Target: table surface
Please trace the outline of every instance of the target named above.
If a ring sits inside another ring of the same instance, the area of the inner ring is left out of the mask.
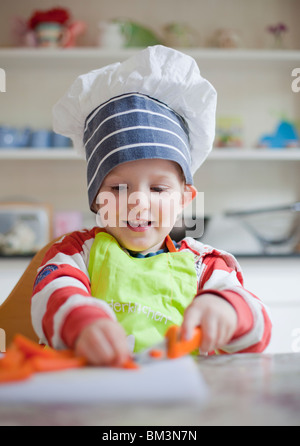
[[[110,405],[72,406],[56,405],[6,406],[0,403],[0,426],[7,426],[149,426],[181,426],[234,425],[272,425],[300,426],[300,354],[261,355],[253,354],[243,354],[239,355],[197,358],[197,365],[209,388],[211,395],[207,402],[203,406],[187,405],[170,405],[166,404],[154,405],[133,404],[127,405]]]

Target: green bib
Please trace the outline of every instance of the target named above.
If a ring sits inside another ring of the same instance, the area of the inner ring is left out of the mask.
[[[134,352],[138,352],[162,340],[168,327],[173,324],[180,326],[183,320],[183,315],[186,308],[191,302],[197,293],[197,277],[194,262],[194,255],[190,252],[169,252],[143,258],[134,258],[122,249],[114,237],[104,232],[100,232],[96,236],[91,249],[88,270],[90,275],[92,296],[107,302],[114,312],[118,321],[123,327],[127,335],[133,335],[135,340]]]

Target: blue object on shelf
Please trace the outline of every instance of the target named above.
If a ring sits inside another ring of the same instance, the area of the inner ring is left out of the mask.
[[[7,149],[14,149],[26,147],[28,143],[30,135],[30,129],[28,128],[21,129],[17,129],[13,127],[5,126],[0,126],[0,148]]]
[[[264,135],[260,138],[259,143],[259,147],[265,147],[275,149],[287,148],[292,147],[299,147],[300,143],[299,137],[295,125],[287,121],[281,121],[278,126],[274,134]]]

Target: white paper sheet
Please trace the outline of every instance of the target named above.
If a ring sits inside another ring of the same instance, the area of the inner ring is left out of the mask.
[[[140,370],[125,370],[113,368],[88,368],[49,373],[36,374],[30,380],[14,384],[0,385],[0,404],[4,402],[17,403],[41,403],[45,404],[72,403],[128,403],[132,402],[163,403],[177,402],[202,403],[207,399],[209,392],[199,370],[191,357],[186,357],[177,360],[163,361],[142,367]]]

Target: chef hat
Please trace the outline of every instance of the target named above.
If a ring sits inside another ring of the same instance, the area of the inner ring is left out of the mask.
[[[87,159],[87,172],[89,203],[91,208],[104,178],[118,164],[139,159],[161,158],[177,162],[182,168],[187,184],[192,184],[194,174],[204,161],[211,150],[215,134],[215,119],[217,95],[212,85],[202,77],[194,59],[178,51],[159,45],[141,51],[123,63],[116,63],[80,76],[76,80],[60,101],[53,107],[54,131],[72,139],[76,151]]]

